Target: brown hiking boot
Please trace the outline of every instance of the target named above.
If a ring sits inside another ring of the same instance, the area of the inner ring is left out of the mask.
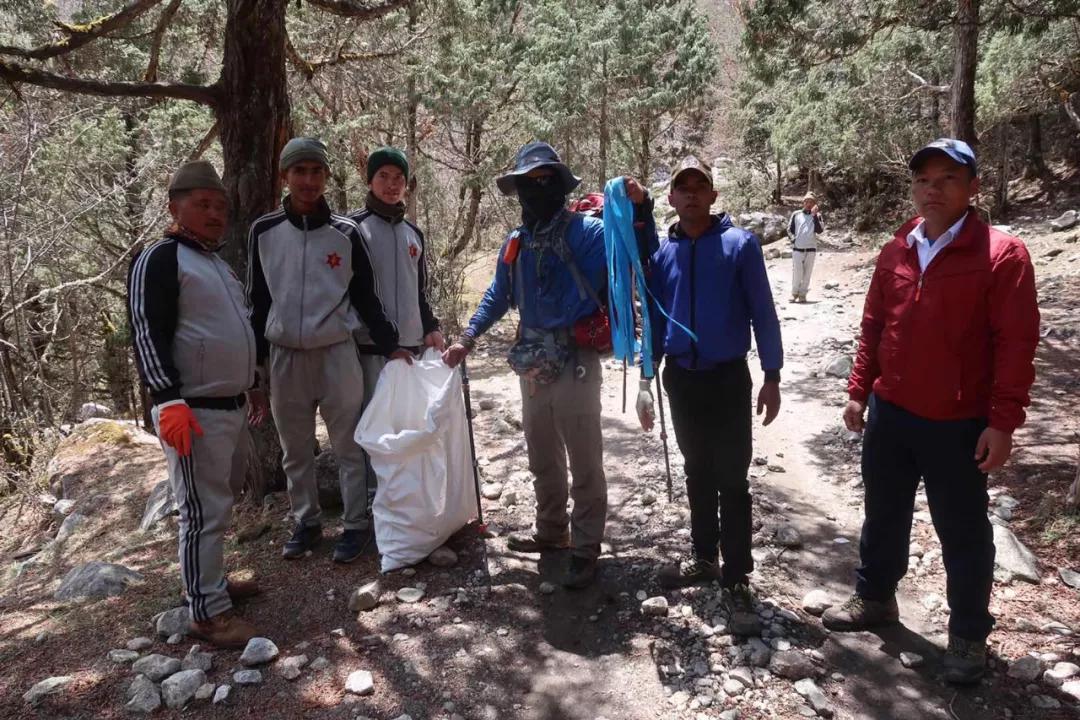
[[[883,602],[867,600],[854,593],[841,607],[832,607],[826,610],[822,617],[823,625],[830,630],[839,631],[857,631],[896,623],[899,619],[898,608],[895,597]]]
[[[660,586],[666,589],[680,588],[696,584],[704,584],[721,579],[722,573],[717,561],[705,559],[692,554],[685,559],[675,564],[664,567],[659,571],[657,578]]]
[[[249,640],[260,635],[254,625],[243,619],[232,610],[228,610],[203,622],[191,621],[187,634],[191,637],[223,649],[239,649],[245,647]]]
[[[549,551],[566,549],[570,547],[570,541],[569,534],[564,534],[559,540],[546,540],[539,537],[534,533],[511,533],[507,539],[507,547],[510,551],[525,553],[538,553]]]
[[[987,648],[985,642],[967,640],[950,634],[947,651],[943,661],[944,671],[944,679],[950,684],[973,684],[982,678],[986,671],[987,657]]]

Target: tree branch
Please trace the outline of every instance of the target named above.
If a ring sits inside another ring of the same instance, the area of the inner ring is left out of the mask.
[[[173,84],[154,82],[133,82],[105,81],[67,77],[53,73],[29,68],[12,63],[0,60],[0,78],[10,83],[25,83],[62,91],[102,96],[169,98],[188,100],[212,107],[218,107],[218,96],[216,86],[181,84]]]
[[[160,58],[160,53],[164,37],[168,27],[179,8],[183,0],[171,0],[170,4],[162,11],[154,31],[150,51],[150,56],[147,68],[143,78],[143,82],[156,82]]]
[[[188,157],[188,162],[194,161],[200,159],[213,142],[218,136],[220,131],[220,121],[216,119],[214,123]]]
[[[412,0],[382,0],[374,4],[363,3],[358,0],[307,0],[309,4],[335,15],[368,20],[383,16],[408,5]]]
[[[22,48],[14,46],[0,46],[0,53],[30,59],[41,60],[55,57],[69,53],[116,29],[125,27],[140,15],[163,0],[135,0],[112,15],[103,16],[86,24],[74,25],[59,22],[55,23],[67,37],[32,48]]]

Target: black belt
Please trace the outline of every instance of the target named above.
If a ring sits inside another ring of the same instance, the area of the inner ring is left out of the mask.
[[[793,248],[793,251],[798,252],[816,252],[816,248]]]
[[[235,410],[244,407],[246,400],[245,394],[228,397],[202,397],[184,398],[190,408],[217,410]]]

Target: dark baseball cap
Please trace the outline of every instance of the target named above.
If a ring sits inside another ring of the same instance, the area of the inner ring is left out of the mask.
[[[934,154],[944,154],[956,163],[964,165],[970,168],[974,175],[978,172],[975,154],[971,147],[964,141],[948,138],[939,138],[923,147],[912,156],[908,164],[911,171],[916,171],[928,157]]]
[[[675,188],[679,181],[679,178],[686,173],[695,172],[703,176],[712,188],[713,184],[713,177],[711,168],[696,157],[697,156],[690,155],[684,158],[676,167],[671,178],[671,187]]]

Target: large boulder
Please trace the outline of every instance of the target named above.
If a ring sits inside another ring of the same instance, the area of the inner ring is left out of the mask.
[[[124,566],[100,561],[92,561],[73,568],[66,574],[54,595],[57,600],[66,601],[81,599],[95,599],[122,594],[129,586],[142,583],[144,579],[141,574]]]
[[[1080,221],[1080,213],[1076,210],[1068,210],[1058,217],[1050,221],[1051,228],[1056,231],[1066,231],[1076,226]]]
[[[177,508],[169,480],[164,480],[155,485],[148,498],[139,527],[144,533],[165,518],[177,512]]]
[[[991,518],[996,551],[995,558],[995,579],[999,582],[1007,583],[1016,580],[1021,580],[1031,583],[1040,583],[1040,576],[1036,557],[999,518]]]
[[[83,404],[80,408],[77,414],[80,423],[93,418],[111,418],[113,414],[112,410],[106,406],[100,404],[88,402]]]

